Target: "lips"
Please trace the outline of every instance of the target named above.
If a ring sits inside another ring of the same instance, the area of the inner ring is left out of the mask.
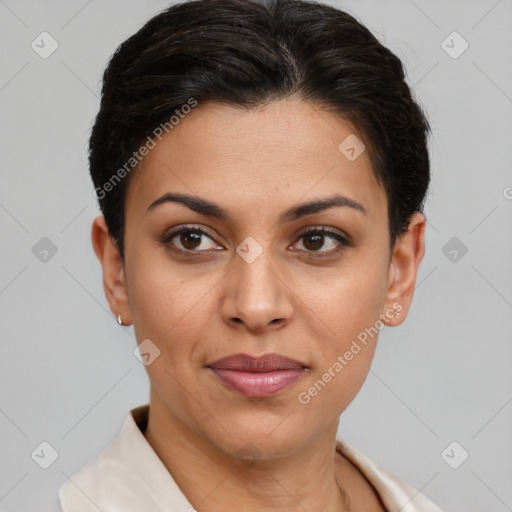
[[[292,385],[307,370],[307,366],[303,363],[275,353],[271,353],[258,357],[254,357],[244,354],[237,354],[226,357],[207,365],[221,382],[229,388],[237,391],[249,397],[257,397],[261,398],[271,396]]]

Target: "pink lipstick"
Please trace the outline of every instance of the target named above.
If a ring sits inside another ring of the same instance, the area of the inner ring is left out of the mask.
[[[239,392],[249,397],[267,397],[273,395],[291,385],[298,380],[307,368],[305,364],[275,353],[270,353],[259,357],[255,357],[244,354],[235,354],[218,360],[207,365],[213,372],[226,386]]]

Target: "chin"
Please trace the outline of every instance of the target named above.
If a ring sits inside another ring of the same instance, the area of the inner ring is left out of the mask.
[[[212,430],[208,431],[206,435],[212,444],[232,458],[241,459],[247,459],[270,460],[282,457],[292,453],[302,445],[308,443],[314,432],[309,432],[304,422],[297,423],[293,419],[293,413],[285,420],[286,415],[277,418],[273,415],[264,419],[260,414],[257,418],[246,415],[238,417],[231,417],[225,424],[219,416],[219,423],[229,425],[227,433],[224,429],[216,429],[216,435],[212,437]]]

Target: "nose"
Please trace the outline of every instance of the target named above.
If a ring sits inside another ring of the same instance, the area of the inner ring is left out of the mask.
[[[253,261],[247,260],[237,254],[234,258],[233,266],[225,277],[224,284],[225,288],[221,308],[221,313],[225,322],[238,329],[244,328],[255,333],[266,332],[282,328],[290,322],[293,314],[293,293],[290,287],[289,280],[281,265],[272,256],[270,249],[266,249]]]

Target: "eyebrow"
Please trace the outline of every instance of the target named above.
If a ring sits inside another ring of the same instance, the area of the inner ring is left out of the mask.
[[[235,217],[231,211],[203,198],[186,194],[178,193],[166,193],[149,205],[146,212],[150,212],[159,206],[169,202],[182,204],[190,209],[203,215],[215,218],[224,221],[230,221]],[[337,194],[332,197],[316,200],[291,207],[280,215],[279,222],[290,222],[311,214],[319,212],[336,207],[348,207],[360,212],[366,216],[367,212],[366,208],[358,202],[352,199],[342,195]]]

